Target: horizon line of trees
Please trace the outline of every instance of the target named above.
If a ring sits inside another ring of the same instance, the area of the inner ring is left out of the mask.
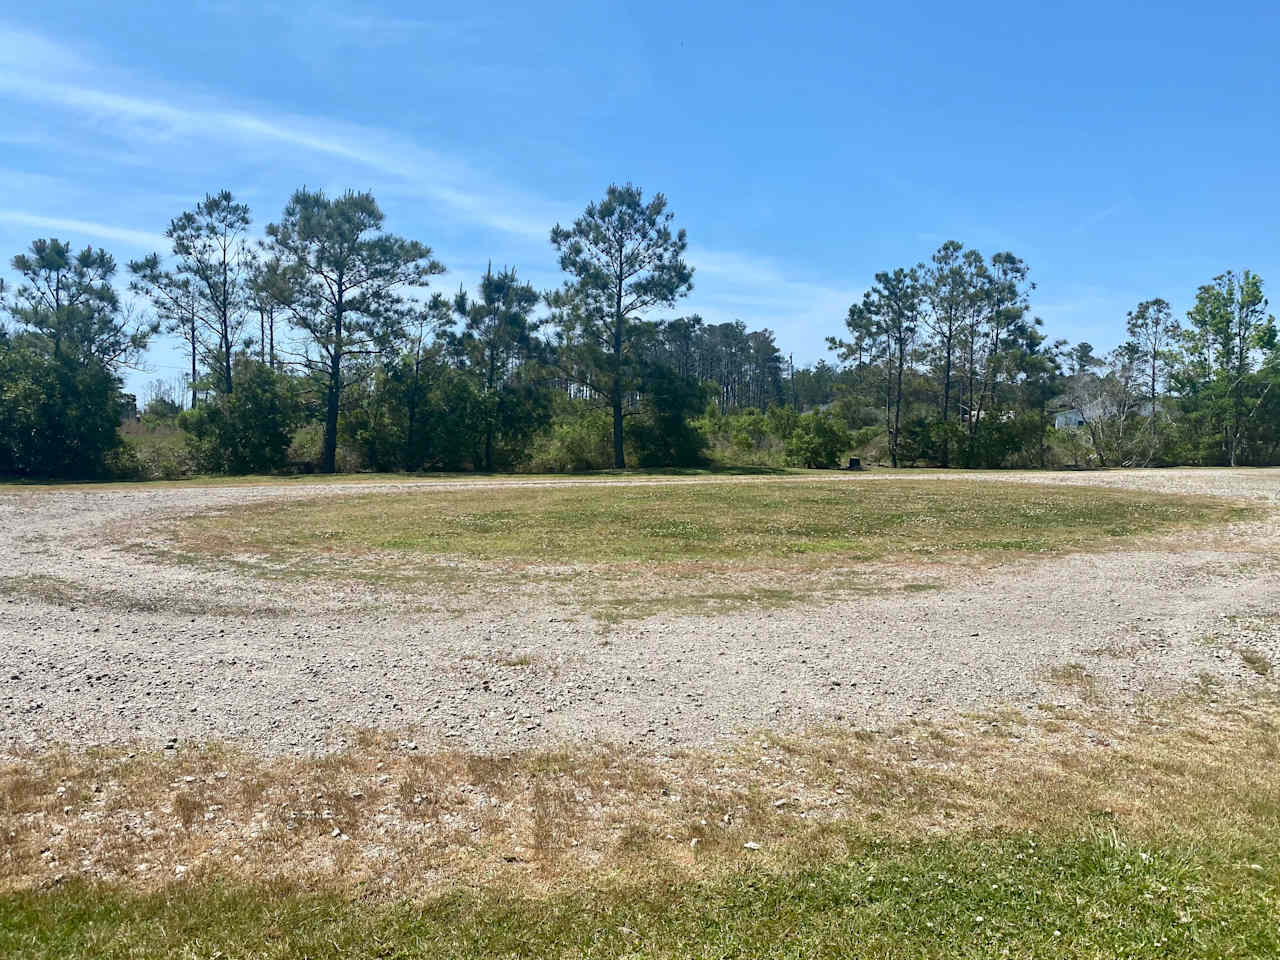
[[[955,241],[944,243],[926,263],[877,273],[873,285],[846,316],[847,338],[829,337],[829,346],[858,377],[847,395],[881,407],[887,457],[892,464],[923,461],[968,467],[1048,466],[1050,460],[1117,466],[1164,464],[1274,464],[1280,456],[1280,356],[1275,318],[1269,312],[1261,278],[1249,270],[1224,272],[1198,288],[1194,305],[1180,322],[1162,297],[1142,301],[1124,317],[1124,341],[1106,356],[1097,356],[1090,343],[1047,339],[1041,319],[1030,313],[1030,268],[1012,253],[1001,252],[987,258]]]
[[[488,268],[473,288],[446,295],[429,287],[446,270],[426,244],[391,234],[371,193],[298,190],[256,243],[249,208],[226,190],[210,194],[169,222],[169,249],[127,263],[123,272],[106,250],[43,237],[12,259],[17,286],[0,285],[0,302],[13,327],[0,323],[0,474],[38,477],[167,476],[295,470],[556,470],[732,464],[832,466],[850,452],[891,463],[971,467],[1275,463],[1280,457],[1280,352],[1260,276],[1226,271],[1201,287],[1184,321],[1159,297],[1141,302],[1124,319],[1124,341],[1102,358],[1088,344],[1049,339],[1030,307],[1030,268],[1011,251],[985,255],[952,240],[919,264],[882,271],[827,342],[836,362],[793,368],[768,330],[668,315],[694,286],[686,239],[663,195],[614,184],[571,224],[548,232],[565,278],[558,290],[538,292],[511,267]],[[161,333],[179,338],[190,370],[181,384],[155,383],[139,424],[122,424],[121,376]]]

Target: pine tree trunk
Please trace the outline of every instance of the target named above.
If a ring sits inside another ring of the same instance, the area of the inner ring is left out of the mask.
[[[942,415],[941,419],[943,427],[941,458],[941,465],[944,469],[949,467],[949,433],[947,426],[949,415],[949,404],[951,385],[952,347],[952,337],[947,337],[945,352]]]
[[[613,335],[613,359],[614,373],[611,392],[611,401],[613,424],[614,465],[616,469],[626,469],[624,448],[622,394],[623,338],[622,291],[621,268],[619,266],[619,278],[617,283]]]
[[[902,395],[903,370],[905,363],[905,341],[900,341],[897,362],[893,433],[891,439],[891,463],[894,468],[898,468],[898,453],[900,434],[900,422]]]
[[[190,330],[191,354],[191,388],[192,392],[191,403],[191,408],[195,409],[197,405],[197,378],[198,374],[197,361],[197,351],[196,332],[193,318]]]
[[[327,392],[326,416],[323,443],[322,464],[323,472],[331,474],[336,472],[336,437],[338,424],[339,400],[341,386],[340,363],[340,355],[335,352],[330,369],[330,380]]]
[[[223,342],[223,370],[225,391],[228,395],[232,393],[233,388],[231,354],[231,346],[229,334],[224,327]]]
[[[336,447],[340,397],[342,386],[342,375],[341,364],[343,356],[343,304],[340,293],[335,309],[334,324],[334,338],[330,361],[329,382],[327,394],[326,417],[323,446],[322,471],[331,474],[336,472]]]
[[[614,464],[616,469],[624,469],[626,465],[624,447],[622,397],[620,378],[615,377],[611,399],[613,426]]]

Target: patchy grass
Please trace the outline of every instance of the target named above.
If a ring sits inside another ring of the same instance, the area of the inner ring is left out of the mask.
[[[12,894],[0,901],[0,951],[13,960],[56,957],[60,960],[162,957],[353,958],[731,957],[1040,958],[1274,957],[1280,950],[1275,917],[1279,860],[1269,848],[1209,850],[1172,841],[1154,846],[1134,844],[1121,834],[1103,828],[1059,839],[1033,834],[901,845],[851,839],[841,862],[796,871],[745,870],[706,884],[655,882],[541,898],[485,892],[461,892],[422,903],[355,900],[294,887],[186,883],[152,895],[72,884],[60,889]]]
[[[606,594],[591,605],[591,611],[598,620],[608,623],[644,618],[663,613],[686,614],[709,616],[750,607],[769,608],[783,606],[808,598],[809,593],[794,589],[761,587],[755,588],[695,591],[685,593],[663,589],[649,595],[630,596]]]
[[[801,737],[755,736],[729,752],[642,757],[604,745],[504,756],[417,753],[375,734],[349,753],[307,760],[265,760],[212,745],[162,752],[54,751],[11,759],[0,773],[0,828],[11,842],[0,852],[0,955],[11,957],[823,956],[848,954],[894,957],[1236,957],[1273,956],[1280,948],[1280,725],[1280,705],[1258,701],[1212,709],[1188,704],[1130,723],[1091,713],[1064,723],[1010,713],[879,733],[821,729]]]
[[[305,554],[395,552],[426,558],[443,556],[547,564],[655,564],[757,562],[767,558],[878,560],[888,557],[934,555],[941,546],[951,553],[987,555],[1060,552],[1190,524],[1206,524],[1242,517],[1248,509],[1218,500],[1107,489],[994,483],[963,479],[894,479],[793,480],[524,488],[438,489],[403,494],[357,495],[211,511],[189,518],[177,532],[178,539],[201,552],[216,554]]]
[[[1259,677],[1267,677],[1271,675],[1274,666],[1270,657],[1256,646],[1248,635],[1261,633],[1269,637],[1276,635],[1279,618],[1276,614],[1235,615],[1225,618],[1232,629],[1224,632],[1213,632],[1200,638],[1200,642],[1207,646],[1224,648],[1237,654],[1243,663]],[[1246,643],[1238,639],[1241,633],[1246,636]]]
[[[1097,679],[1089,673],[1084,665],[1079,663],[1070,663],[1053,666],[1048,672],[1048,677],[1052,681],[1075,691],[1082,701],[1091,704],[1098,704],[1102,699],[1097,683]]]
[[[830,472],[756,466],[725,467],[715,468],[668,468],[591,471],[573,474],[486,474],[473,472],[389,473],[274,474],[224,475],[200,475],[176,479],[105,481],[79,481],[6,478],[0,481],[0,494],[35,493],[42,491],[101,491],[149,489],[252,486],[303,486],[336,484],[405,485],[458,482],[471,484],[493,482],[514,485],[531,482],[588,483],[605,479],[684,477],[720,477],[819,474]]]
[[[949,563],[984,562],[1110,547],[1138,536],[1241,519],[1253,510],[1228,501],[1098,488],[1003,483],[949,476],[929,479],[830,475],[738,480],[680,480],[614,485],[580,482],[559,486],[436,487],[400,493],[357,494],[209,510],[153,532],[138,548],[169,559],[225,564],[265,577],[361,579],[392,591],[447,594],[457,603],[482,602],[495,591],[550,589],[558,600],[588,609],[607,622],[661,612],[714,613],[741,606],[778,606],[809,598],[876,589],[927,590],[941,585],[939,578],[920,577],[921,568]]]
[[[1236,649],[1243,662],[1259,676],[1266,676],[1270,674],[1273,666],[1269,657],[1255,649],[1241,646]]]
[[[102,608],[130,613],[147,613],[162,612],[188,614],[195,616],[278,616],[285,612],[282,608],[267,602],[245,603],[203,600],[199,602],[185,597],[137,595],[121,590],[104,588],[46,574],[0,577],[0,595],[43,602],[55,606],[74,610],[87,607]]]

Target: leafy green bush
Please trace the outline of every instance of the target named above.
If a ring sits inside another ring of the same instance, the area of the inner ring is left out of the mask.
[[[612,466],[611,421],[608,411],[601,408],[588,406],[585,402],[564,403],[550,430],[538,437],[533,446],[527,468],[534,472],[569,472],[606,469]]]
[[[812,468],[829,468],[838,466],[840,456],[851,446],[851,437],[844,425],[833,415],[825,411],[815,410],[800,416],[791,435],[786,442],[786,455],[790,464]]]
[[[625,426],[625,438],[628,449],[628,462],[643,467],[690,467],[702,465],[706,460],[707,438],[693,418],[704,405],[707,397],[701,384],[666,367],[657,366],[648,371],[646,379],[648,391],[639,410],[628,417]]]
[[[233,374],[233,391],[228,394],[218,394],[209,403],[183,413],[178,422],[187,435],[187,444],[196,467],[201,471],[237,474],[276,471],[288,464],[293,429],[301,412],[290,381],[266,365],[242,356],[237,358]]]
[[[286,454],[287,462],[294,468],[309,472],[320,463],[323,446],[323,425],[313,421],[304,424],[297,428],[292,435]]]
[[[123,447],[128,451],[121,456],[121,462],[114,472],[120,479],[170,480],[188,477],[198,472],[187,443],[187,435],[174,421],[154,420],[144,416],[141,422],[122,424]]]
[[[21,335],[11,338],[0,333],[0,474],[36,477],[87,479],[109,477],[111,455],[120,445],[119,429],[122,407],[118,382],[98,360],[51,352],[40,337]]]
[[[764,413],[752,408],[720,414],[714,403],[703,416],[694,422],[706,438],[710,458],[724,466],[759,466],[782,467],[788,462],[785,453],[785,441],[792,433],[800,415],[792,408],[772,407]]]

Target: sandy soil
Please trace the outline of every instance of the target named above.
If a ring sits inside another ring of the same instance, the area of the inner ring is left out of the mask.
[[[527,590],[490,609],[437,616],[381,603],[359,586],[292,588],[245,577],[233,569],[167,564],[121,547],[131,529],[194,512],[268,499],[414,490],[429,498],[441,481],[241,486],[35,489],[0,493],[0,744],[154,742],[226,738],[281,752],[309,752],[340,744],[353,727],[393,729],[421,744],[489,751],[601,737],[647,747],[710,744],[748,728],[802,729],[815,723],[884,728],[904,718],[941,719],[961,711],[1101,701],[1125,712],[1189,688],[1234,693],[1276,683],[1280,656],[1280,471],[1180,470],[987,475],[990,482],[1061,482],[1229,496],[1268,504],[1266,519],[1129,549],[980,569],[935,592],[874,594],[847,600],[709,617],[666,615],[604,627]],[[698,478],[585,481],[623,483],[793,482],[787,479]],[[467,486],[519,481],[462,481]]]

